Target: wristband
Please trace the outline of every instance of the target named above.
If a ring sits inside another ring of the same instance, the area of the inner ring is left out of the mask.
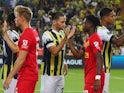
[[[101,75],[96,75],[95,78],[95,80],[100,80],[101,79]]]

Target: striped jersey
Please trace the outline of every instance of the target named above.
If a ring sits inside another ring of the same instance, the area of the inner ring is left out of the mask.
[[[102,39],[103,43],[103,56],[104,62],[105,72],[110,72],[112,57],[112,50],[111,39],[113,35],[109,30],[110,29],[108,29],[104,26],[100,26],[97,28],[97,32],[101,39]]]
[[[3,39],[3,62],[2,75],[2,79],[4,79],[5,80],[9,74],[13,67],[16,59],[17,58],[17,54],[12,52],[7,43],[5,39]],[[7,32],[11,40],[17,45],[18,43],[19,35],[16,31],[12,30],[8,30]],[[17,79],[17,74],[13,77],[16,79]]]
[[[43,34],[42,38],[44,49],[44,53],[42,63],[41,65],[42,71],[43,76],[45,74],[46,74],[50,76],[58,76],[63,74],[63,61],[64,47],[62,49],[58,54],[59,55],[55,56],[47,49],[52,46],[56,46],[59,45],[62,39],[62,35],[58,32],[52,29],[48,30],[50,31],[45,31]]]

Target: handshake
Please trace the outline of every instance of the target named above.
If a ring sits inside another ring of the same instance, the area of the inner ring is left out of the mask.
[[[65,29],[65,36],[68,40],[72,38],[74,36],[76,28],[76,26],[72,26],[68,25]]]

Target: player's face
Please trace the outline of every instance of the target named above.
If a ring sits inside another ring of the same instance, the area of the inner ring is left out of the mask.
[[[84,32],[88,32],[90,29],[91,27],[92,29],[92,24],[93,26],[92,22],[88,21],[90,20],[84,19],[83,30]]]
[[[15,23],[17,27],[21,27],[22,21],[23,21],[21,17],[20,17],[18,13],[15,13]]]
[[[108,24],[110,25],[114,24],[115,20],[115,13],[113,11],[111,12],[110,13],[107,17],[106,15],[107,20],[106,18]]]
[[[55,24],[58,29],[61,30],[64,28],[65,28],[66,24],[66,17],[64,16],[61,17],[60,16],[58,20],[56,20]]]

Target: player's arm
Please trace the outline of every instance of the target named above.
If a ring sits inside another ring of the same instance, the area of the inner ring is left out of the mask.
[[[19,55],[15,62],[14,66],[12,70],[5,81],[3,87],[5,89],[9,88],[9,85],[14,75],[19,71],[23,64],[23,63],[25,60],[27,56],[27,53],[29,52],[22,50],[20,50],[19,53]]]
[[[110,40],[112,43],[118,46],[120,46],[124,45],[124,35],[123,33],[120,37],[112,36]]]
[[[96,73],[94,85],[94,90],[97,91],[99,90],[100,86],[101,82],[100,84],[101,80],[100,82],[101,77],[102,69],[103,62],[101,52],[97,52],[95,56],[96,56],[96,63],[97,61],[96,66]]]
[[[69,40],[67,39],[69,39],[74,35],[76,27],[73,27],[72,31],[70,33],[70,27],[69,25],[66,29],[65,34],[64,40],[63,38],[61,42],[58,46],[52,46],[47,49],[52,53],[52,54],[56,56],[57,54],[58,56],[58,54],[62,49],[63,48],[65,43],[67,43],[65,42]]]
[[[69,46],[75,58],[78,59],[82,57],[83,55],[84,57],[84,48],[81,50],[79,50],[75,49],[74,45],[71,39],[69,41]]]
[[[8,45],[14,54],[15,53],[19,51],[19,49],[18,45],[16,45],[10,38],[6,30],[4,33],[4,37]]]
[[[99,38],[98,39],[96,35],[95,38],[91,40],[90,45],[93,52],[95,56],[96,60],[96,72],[95,81],[93,87],[94,85],[94,91],[98,91],[100,89],[101,83],[101,76],[103,64],[103,60],[101,52],[102,52],[102,42]]]
[[[123,34],[119,37],[116,36],[112,34],[106,29],[102,28],[104,29],[97,29],[97,32],[101,39],[104,41],[110,42],[118,46],[120,46],[124,44],[124,34]]]
[[[74,25],[72,29],[71,28],[71,33],[68,35],[69,39],[69,46],[75,58],[78,59],[82,57],[83,55],[84,57],[84,48],[83,46],[82,50],[79,50],[75,49],[74,45],[71,38],[72,38],[75,33],[76,27]]]
[[[63,71],[65,77],[68,73],[68,66],[66,62],[64,62],[64,64]]]
[[[52,46],[47,49],[52,53],[52,54],[56,56],[57,54],[58,56],[58,54],[62,49],[63,48],[65,43],[66,43],[67,39],[66,35],[59,45],[55,46]]]
[[[102,52],[97,52],[96,54],[96,58],[97,64],[96,62],[97,67],[96,72],[97,75],[101,75],[102,70],[103,60],[101,53]]]
[[[6,41],[8,45],[11,49],[13,53],[15,53],[19,51],[19,47],[11,40],[7,32],[8,28],[7,30],[7,25],[6,20],[3,25],[3,34]]]
[[[64,40],[63,38],[60,44],[56,46],[54,45],[49,47],[48,49],[52,54],[56,56],[56,54],[57,56],[60,51],[61,51],[65,44],[68,39],[68,36],[70,32],[70,27],[69,25],[66,29],[65,34]]]

